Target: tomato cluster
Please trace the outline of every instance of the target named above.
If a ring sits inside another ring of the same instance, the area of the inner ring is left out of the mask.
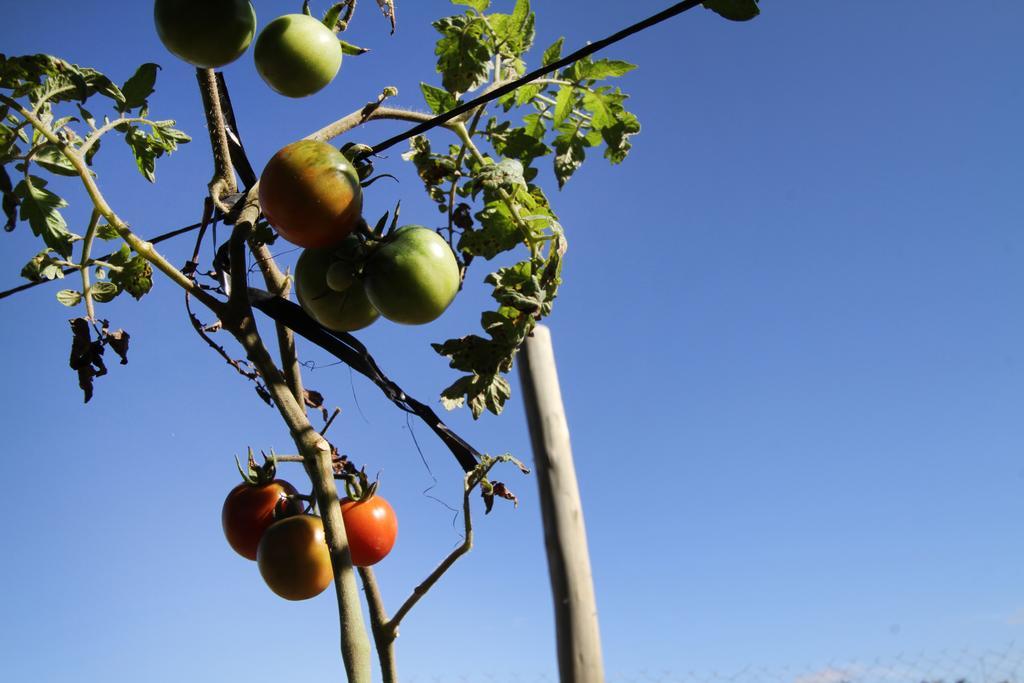
[[[356,230],[362,223],[362,194],[358,174],[343,153],[328,143],[304,139],[280,149],[265,166],[259,182],[259,201],[265,217],[287,241],[305,248],[296,265],[295,278],[297,298],[308,314],[328,329],[344,332],[362,329],[382,317],[404,324],[424,324],[438,318],[452,302],[462,283],[458,263],[448,243],[434,231],[420,226],[404,226],[386,237]]]
[[[158,35],[167,49],[182,60],[200,68],[217,68],[233,62],[243,54],[252,41],[257,25],[255,10],[249,0],[155,0],[154,17]],[[288,14],[274,19],[259,33],[254,49],[254,61],[258,73],[271,88],[280,94],[296,98],[312,95],[327,86],[335,77],[341,66],[343,54],[342,46],[333,30],[314,18],[304,14]]]
[[[273,460],[259,469],[250,457],[250,477],[229,492],[222,509],[222,526],[229,545],[243,557],[256,561],[261,576],[274,593],[288,600],[302,600],[314,597],[324,591],[333,579],[333,570],[321,517],[304,512],[302,500],[294,486],[286,481],[274,478]],[[380,561],[391,551],[397,536],[397,518],[390,504],[375,492],[375,488],[370,494],[358,500],[346,498],[339,501],[353,564],[357,566],[370,566]]]

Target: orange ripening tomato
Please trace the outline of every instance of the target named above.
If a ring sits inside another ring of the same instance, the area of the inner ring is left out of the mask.
[[[355,228],[362,212],[362,190],[357,172],[349,161],[339,150],[328,143],[310,140],[300,140],[286,146],[277,152],[266,165],[260,177],[258,193],[261,210],[267,219],[283,238],[295,245],[307,248],[332,246],[341,243]]]
[[[274,593],[283,598],[294,601],[312,598],[324,591],[333,579],[332,566],[321,517],[304,514],[286,518],[274,523],[264,534],[258,546],[257,561],[258,567],[264,580]]]

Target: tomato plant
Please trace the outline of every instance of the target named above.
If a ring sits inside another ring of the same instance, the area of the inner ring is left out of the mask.
[[[359,501],[346,497],[340,501],[344,523],[351,553],[352,561],[355,566],[367,567],[377,563],[391,551],[397,537],[398,525],[397,517],[391,505],[381,496],[376,494]]]
[[[254,8],[249,0],[156,0],[154,7],[154,17],[158,36],[168,50],[181,59],[195,66],[206,68],[220,67],[234,61],[243,54],[251,42],[256,28],[256,17]]]
[[[230,491],[225,500],[222,509],[222,524],[225,535],[231,547],[242,556],[254,561],[257,556],[257,547],[263,534],[276,520],[290,515],[301,514],[303,510],[301,501],[295,497],[298,493],[294,486],[287,481],[276,479],[263,483],[255,483],[243,482]]]
[[[287,241],[301,247],[324,247],[338,244],[353,231],[361,214],[362,204],[362,192],[358,176],[351,163],[338,149],[327,143],[310,140],[300,140],[286,146],[277,152],[266,165],[260,177],[259,194],[260,207],[267,219]]]
[[[563,62],[561,39],[542,53],[551,78],[518,83],[495,104],[470,100],[521,79],[537,32],[529,0],[516,0],[511,14],[488,12],[490,0],[454,0],[464,8],[431,24],[441,35],[434,50],[437,84],[422,83],[420,93],[433,115],[451,111],[461,100],[477,112],[439,123],[415,105],[383,104],[398,94],[392,86],[351,112],[325,112],[318,137],[325,140],[344,134],[366,151],[356,127],[387,118],[417,127],[369,149],[378,154],[404,139],[410,142],[405,153],[446,222],[444,239],[430,229],[411,225],[386,237],[369,235],[357,260],[343,258],[346,240],[361,223],[362,193],[359,176],[345,155],[325,141],[302,140],[280,149],[265,166],[257,189],[252,183],[226,80],[208,72],[198,74],[214,165],[204,215],[215,205],[232,228],[230,239],[202,229],[192,261],[182,270],[131,228],[136,221],[116,212],[91,165],[104,136],[124,138],[143,177],[153,183],[157,161],[191,139],[170,120],[150,116],[157,66],[147,62],[119,86],[99,72],[50,55],[0,56],[0,197],[7,230],[26,222],[43,244],[20,272],[34,284],[78,273],[56,299],[83,312],[72,320],[72,368],[88,402],[96,379],[108,373],[102,355],[107,349],[127,363],[129,334],[97,314],[97,307],[124,292],[140,300],[159,276],[185,291],[188,317],[197,333],[279,413],[304,465],[324,517],[292,514],[268,525],[255,545],[260,574],[275,593],[291,600],[311,598],[331,583],[333,573],[323,525],[332,532],[345,671],[352,683],[370,682],[369,644],[355,578],[340,556],[344,523],[357,564],[373,564],[393,546],[397,526],[393,511],[379,495],[339,502],[335,480],[340,457],[324,437],[332,417],[317,431],[304,408],[329,400],[303,385],[298,346],[274,296],[287,291],[289,283],[267,249],[260,211],[284,239],[307,249],[296,271],[298,297],[315,318],[338,329],[353,329],[351,297],[365,295],[367,316],[374,307],[391,320],[412,325],[432,321],[445,311],[461,287],[461,268],[526,248],[526,256],[487,275],[497,307],[480,316],[487,338],[469,333],[432,346],[463,375],[441,393],[444,406],[499,413],[512,392],[506,379],[515,353],[539,321],[550,314],[557,293],[565,245],[562,226],[541,185],[539,161],[547,157],[559,187],[600,147],[613,164],[625,159],[640,122],[625,107],[627,95],[607,82],[633,69],[627,62],[576,56]],[[343,55],[360,51],[335,36],[350,25],[356,2],[340,2],[327,9],[323,22],[299,14],[274,19],[257,38],[253,56],[258,73],[277,91],[290,96],[312,95],[336,77]],[[212,67],[235,59],[253,38],[256,16],[247,0],[158,0],[153,14],[162,40],[171,51],[198,66]],[[442,570],[470,548],[470,491],[479,486],[488,509],[496,497],[515,499],[502,484],[485,479],[498,459],[476,451],[381,372],[365,348],[322,342],[321,346],[370,377],[398,407],[427,421],[466,469],[463,502],[467,544],[451,553]],[[370,614],[381,655],[382,680],[395,682],[393,641],[406,608],[389,618],[376,608]],[[230,493],[221,518],[230,541],[234,534],[236,507],[259,491],[264,511],[282,505],[272,478]],[[91,210],[69,222],[64,216],[66,181],[49,184],[41,175],[79,176]],[[276,361],[261,335],[259,311],[276,319],[278,357]],[[248,268],[258,262],[269,297],[248,292]],[[417,587],[412,603],[441,576],[437,571]],[[394,28],[394,0],[377,1]],[[456,137],[441,147],[432,136],[450,133]],[[209,332],[221,330],[225,345],[211,340]],[[244,181],[245,192],[236,193],[235,175]],[[215,254],[211,265],[197,262],[206,253]]]
[[[331,562],[321,518],[313,515],[298,515],[277,521],[267,529],[258,545],[257,562],[261,576],[274,593],[288,600],[302,600],[314,597],[326,589],[333,579]]]
[[[444,239],[432,230],[419,226],[403,226],[369,256],[365,266],[364,283],[369,300],[386,319],[405,324],[421,324],[433,321],[443,313],[455,298],[460,284],[459,267],[452,250]]]
[[[315,18],[302,14],[289,14],[274,19],[261,31],[254,49],[254,59],[257,70],[265,82],[276,92],[289,97],[298,98],[312,95],[325,87],[334,79],[342,63],[342,47],[335,33]]]
[[[362,329],[376,321],[380,315],[376,308],[370,303],[362,284],[354,275],[354,265],[339,258],[337,247],[308,248],[300,255],[295,268],[295,290],[298,301],[305,311],[323,326],[335,331],[346,332]],[[336,289],[329,286],[328,274],[335,271],[349,275],[347,286],[341,287],[342,281],[339,275],[335,277]]]

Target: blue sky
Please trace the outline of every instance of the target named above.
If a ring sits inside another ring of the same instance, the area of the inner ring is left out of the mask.
[[[1019,524],[1024,515],[1024,272],[1021,9],[1017,2],[835,3],[766,0],[758,21],[733,25],[699,8],[606,52],[641,66],[622,83],[644,127],[627,162],[616,168],[594,158],[560,193],[546,180],[571,244],[552,327],[582,489],[608,672],[736,670],[746,665],[807,669],[835,657],[867,659],[901,652],[1001,646],[1024,637],[1024,555]],[[7,521],[0,529],[4,624],[0,628],[0,679],[41,681],[265,681],[341,675],[333,596],[289,604],[268,592],[253,565],[233,554],[220,534],[219,507],[237,477],[232,456],[248,447],[290,449],[283,423],[190,331],[178,291],[162,280],[141,304],[118,300],[101,312],[133,335],[129,366],[114,366],[86,407],[67,366],[69,313],[45,286],[0,303],[8,331],[2,343]],[[400,672],[423,681],[508,671],[529,677],[556,671],[552,617],[535,481],[505,474],[522,501],[477,518],[477,546],[404,622],[398,648]],[[51,52],[125,80],[142,61],[163,64],[151,107],[156,118],[175,118],[197,141],[160,164],[155,188],[142,180],[113,139],[100,154],[100,181],[118,213],[146,237],[198,219],[211,165],[193,72],[164,51],[153,32],[149,2],[49,3],[45,18],[27,2],[6,7],[0,37],[5,54]],[[397,548],[376,572],[391,611],[458,540],[450,511],[429,496],[458,503],[459,467],[425,429],[413,425],[431,472],[421,462],[405,419],[369,384],[336,365],[305,373],[308,383],[345,411],[331,432],[338,446],[381,476],[401,523]],[[374,51],[345,63],[334,85],[306,101],[285,100],[262,85],[248,55],[224,69],[249,153],[258,168],[282,145],[362,105],[388,84],[399,87],[398,105],[423,109],[417,83],[434,81],[432,19],[449,13],[449,3],[399,1],[399,32],[392,38],[370,2],[362,3],[350,39]],[[476,263],[466,290],[440,321],[421,329],[379,323],[361,335],[385,369],[411,394],[430,402],[454,377],[427,343],[474,331],[488,296]],[[562,34],[573,48],[659,10],[662,1],[598,2],[536,2],[539,51]],[[516,381],[514,398],[502,418],[450,414],[450,423],[483,451],[531,455]],[[437,213],[396,150],[378,167],[399,177],[368,190],[366,214],[375,218],[401,199],[405,220],[429,223]],[[37,250],[26,225],[18,228],[0,248],[0,289],[19,284],[18,270]],[[348,138],[370,144],[402,129],[399,124],[375,123]],[[261,25],[301,3],[255,2]],[[72,228],[88,218],[83,196],[70,194]],[[184,238],[164,249],[173,262],[184,262],[192,245]],[[323,365],[331,359],[308,347],[306,357]],[[300,470],[282,474],[305,487]]]

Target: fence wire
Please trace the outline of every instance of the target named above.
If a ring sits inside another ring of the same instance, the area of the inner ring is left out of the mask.
[[[929,654],[907,654],[858,660],[833,660],[816,667],[769,667],[747,666],[725,671],[676,671],[653,668],[630,673],[607,671],[607,683],[1024,683],[1024,647],[1012,643],[1004,648],[947,650]],[[558,674],[553,672],[515,673],[491,671],[446,676],[414,674],[402,677],[408,683],[559,683]]]

